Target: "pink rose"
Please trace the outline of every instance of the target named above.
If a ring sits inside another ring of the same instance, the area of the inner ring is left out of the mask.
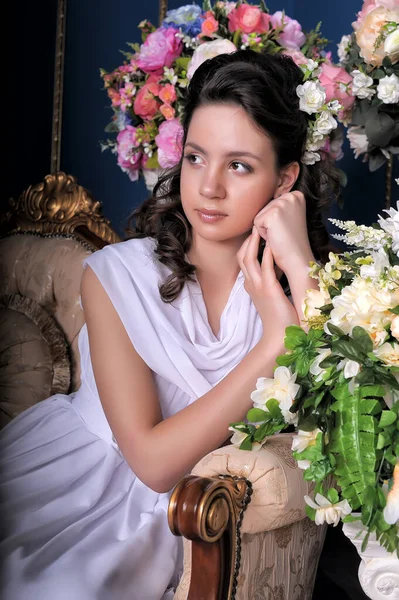
[[[202,35],[209,37],[210,36],[218,30],[219,26],[219,25],[218,21],[214,18],[213,13],[209,11],[207,14],[207,18],[203,21],[201,28],[201,31]]]
[[[150,120],[154,117],[161,103],[154,97],[159,95],[161,86],[156,83],[145,83],[137,94],[134,103],[134,113],[144,120]]]
[[[303,53],[298,50],[285,50],[284,49],[283,54],[287,56],[290,56],[297,66],[307,64],[308,60],[304,55]]]
[[[333,66],[326,63],[322,63],[322,72],[319,78],[321,85],[325,88],[326,94],[326,101],[329,102],[332,100],[336,99],[341,103],[345,110],[348,110],[353,105],[355,98],[351,93],[351,89],[350,85],[352,81],[352,77],[342,68]]]
[[[298,21],[290,18],[281,11],[276,11],[270,18],[273,28],[281,27],[284,23],[284,28],[279,36],[279,40],[285,47],[290,49],[299,50],[301,46],[303,46],[306,40],[306,35],[302,32],[302,28]]]
[[[121,102],[121,97],[119,93],[115,90],[112,88],[108,88],[107,91],[108,96],[110,99],[113,107],[115,107],[120,106]]]
[[[162,70],[164,66],[170,67],[176,58],[180,56],[183,46],[181,40],[176,37],[177,30],[173,28],[160,28],[148,35],[144,43],[141,47],[139,56],[137,62],[138,67],[144,72],[149,73]]]
[[[163,104],[162,106],[161,104],[160,111],[162,115],[163,115],[166,120],[170,120],[174,118],[175,116],[175,109],[171,106],[168,104]]]
[[[117,151],[118,157],[117,162],[123,172],[127,173],[131,181],[136,181],[139,176],[139,172],[142,153],[138,151],[137,147],[136,128],[129,125],[124,130],[120,131],[117,137]]]
[[[161,89],[159,93],[159,97],[162,101],[164,103],[168,104],[172,104],[176,99],[176,92],[175,87],[171,84],[165,84]]]
[[[237,8],[233,9],[228,15],[229,24],[228,28],[231,33],[239,30],[243,33],[266,33],[269,29],[270,15],[261,11],[260,8],[246,4],[242,4]]]
[[[159,126],[159,133],[155,138],[155,142],[158,147],[158,159],[159,165],[163,168],[169,168],[174,166],[180,161],[182,150],[182,143],[183,129],[178,118],[165,121]]]

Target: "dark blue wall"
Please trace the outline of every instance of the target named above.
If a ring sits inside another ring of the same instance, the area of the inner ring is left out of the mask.
[[[136,24],[146,18],[157,24],[158,20],[158,1],[154,0],[143,2],[128,0],[86,0],[68,1],[65,76],[65,88],[61,164],[62,169],[77,176],[80,183],[90,189],[98,200],[102,202],[104,212],[118,231],[122,232],[129,212],[148,195],[143,182],[132,183],[116,164],[116,157],[107,151],[101,154],[99,142],[107,137],[104,129],[111,115],[108,98],[99,75],[100,66],[110,71],[120,64],[123,58],[118,50],[129,50],[125,42],[140,42],[140,34]],[[354,159],[351,150],[345,145],[345,159],[340,162],[340,167],[348,174],[348,186],[344,193],[344,209],[334,207],[332,213],[339,218],[354,218],[360,222],[371,223],[383,207],[385,178],[384,168],[373,174],[369,173],[368,165]],[[332,2],[322,2],[318,0],[269,0],[268,5],[271,12],[284,8],[287,14],[300,22],[305,30],[313,28],[318,21],[322,21],[322,32],[331,42],[330,47],[336,60],[336,46],[343,34],[351,32],[351,23],[363,3],[359,0],[336,0]],[[173,8],[187,4],[188,0],[169,0],[168,7]]]

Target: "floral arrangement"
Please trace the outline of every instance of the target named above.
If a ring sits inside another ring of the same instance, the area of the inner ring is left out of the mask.
[[[399,5],[397,0],[365,0],[356,20],[352,25],[354,31],[349,35],[344,35],[338,45],[340,64],[352,76],[351,93],[355,99],[351,110],[342,116],[342,120],[349,126],[347,135],[356,158],[362,156],[364,161],[368,161],[370,170],[374,171],[383,165],[390,156],[399,153]]]
[[[253,406],[248,412],[246,421],[232,424],[232,443],[246,450],[257,450],[276,432],[294,430],[292,450],[305,479],[315,483],[315,498],[305,497],[307,515],[319,524],[326,522],[335,526],[340,521],[360,520],[366,532],[363,541],[364,550],[371,533],[387,551],[399,553],[399,219],[399,201],[396,210],[390,207],[387,218],[380,218],[375,227],[367,227],[351,221],[330,220],[345,233],[334,236],[355,249],[340,255],[330,253],[327,265],[311,264],[310,275],[318,281],[318,290],[308,290],[304,305],[305,327],[291,326],[286,329],[285,345],[287,352],[279,356],[273,378],[259,378],[252,396]]]
[[[180,120],[182,116],[184,92],[196,68],[205,60],[222,53],[229,53],[241,48],[250,48],[257,51],[288,53],[304,70],[304,83],[300,90],[301,104],[310,116],[309,138],[304,162],[312,164],[328,153],[338,158],[343,137],[339,135],[334,115],[349,103],[348,86],[342,90],[342,81],[349,83],[351,78],[342,67],[331,67],[330,72],[326,71],[324,63],[330,63],[330,59],[322,50],[327,41],[322,37],[318,26],[307,35],[303,32],[300,24],[280,10],[271,15],[263,1],[258,6],[241,2],[217,2],[213,5],[207,0],[202,7],[192,4],[168,12],[160,27],[156,28],[148,20],[139,24],[143,44],[130,44],[132,51],[124,53],[126,61],[112,72],[101,71],[101,76],[112,105],[113,115],[106,131],[117,136],[102,143],[102,148],[111,150],[117,157],[118,164],[133,182],[144,175],[150,188],[159,168],[169,168],[179,161],[181,153],[179,142],[182,130]]]

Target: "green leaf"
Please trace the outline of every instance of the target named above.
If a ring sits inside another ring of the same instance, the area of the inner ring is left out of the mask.
[[[276,419],[282,418],[282,414],[279,403],[276,399],[270,399],[266,402],[266,406],[272,417]]]
[[[346,335],[343,331],[343,330],[336,326],[331,323],[328,323],[327,326],[328,329],[332,335],[335,335],[339,337],[342,337]]]
[[[335,341],[332,345],[332,351],[344,357],[357,362],[363,362],[364,358],[364,354],[354,341],[347,341],[342,339]]]
[[[252,408],[248,411],[246,419],[250,422],[256,423],[258,422],[262,422],[266,420],[270,419],[270,417],[267,412],[261,409],[257,408]]]
[[[399,315],[399,305],[398,305],[393,308],[392,308],[388,310],[396,315]]]
[[[397,416],[394,411],[388,410],[383,410],[380,417],[379,426],[382,428],[389,426],[397,420]]]
[[[327,492],[327,494],[326,494],[329,501],[333,504],[335,504],[339,502],[339,495],[336,489],[332,488],[330,488]]]
[[[293,364],[295,362],[296,358],[295,354],[285,354],[277,357],[276,362],[277,366],[289,366]]]
[[[315,521],[316,509],[313,508],[306,504],[305,509],[306,514],[310,520]]]
[[[373,351],[373,343],[369,335],[366,330],[359,326],[355,326],[353,329],[352,334],[353,339],[357,342],[363,352],[367,353]]]
[[[243,441],[238,449],[243,450],[251,451],[252,449],[252,443],[251,436],[247,436]]]

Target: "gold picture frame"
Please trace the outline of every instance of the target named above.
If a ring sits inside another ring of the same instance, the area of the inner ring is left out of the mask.
[[[63,98],[64,72],[65,50],[66,20],[67,0],[58,0],[57,9],[56,34],[55,55],[54,85],[53,98],[52,132],[51,145],[51,156],[50,173],[54,174],[60,171],[61,145],[62,118]],[[159,24],[164,19],[167,9],[167,0],[159,0]]]

